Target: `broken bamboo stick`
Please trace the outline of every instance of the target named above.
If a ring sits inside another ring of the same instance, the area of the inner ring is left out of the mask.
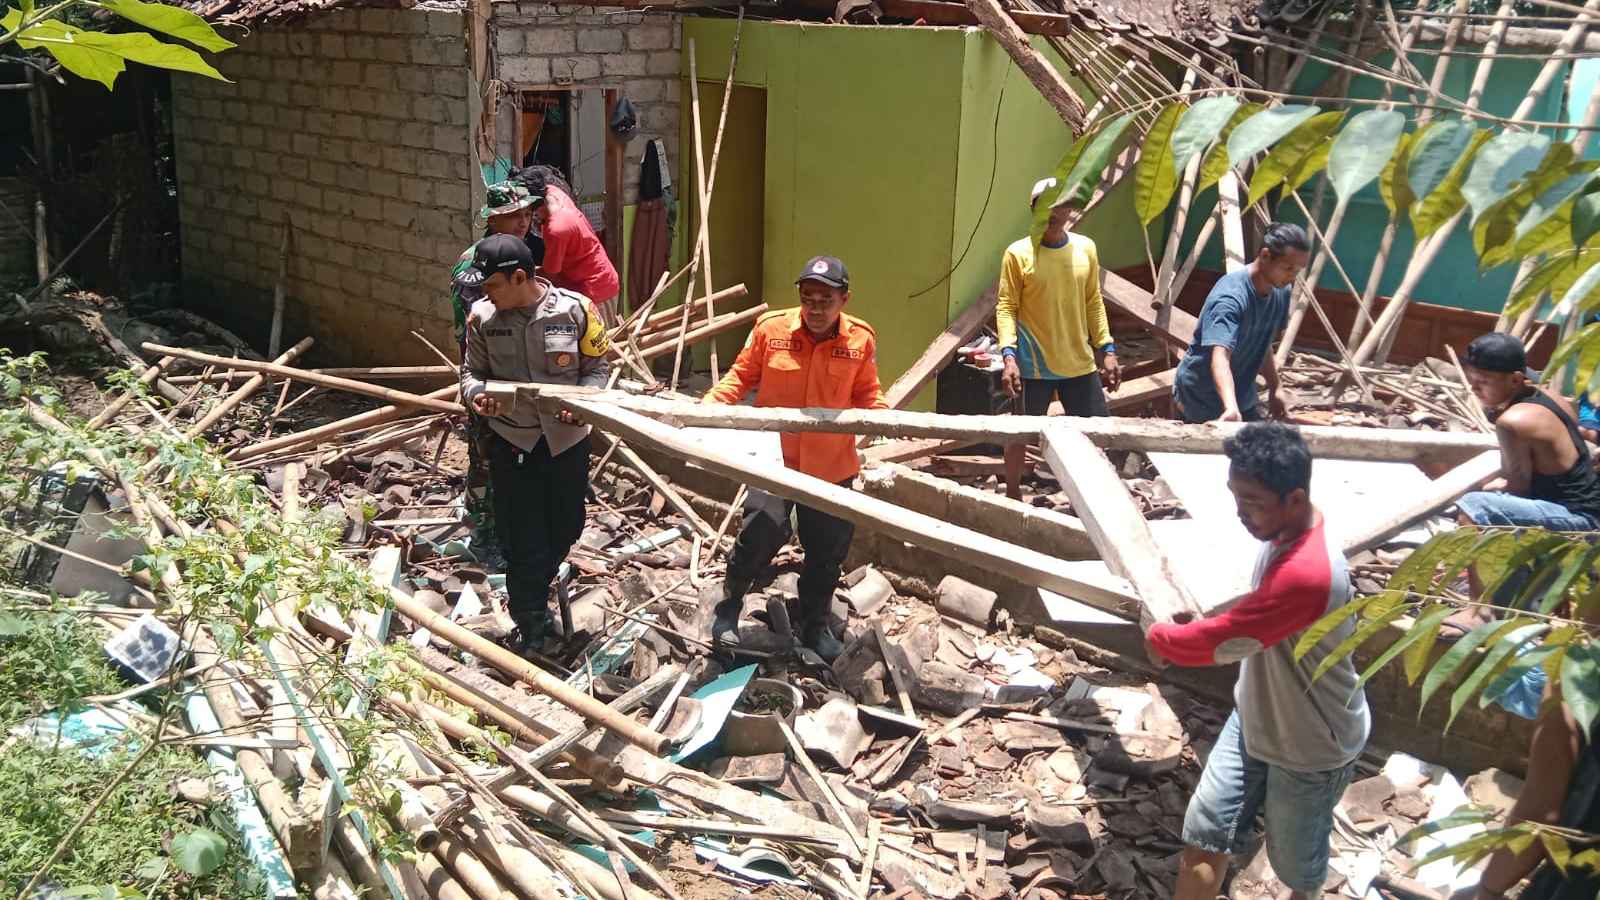
[[[1008,54],[1075,136],[1082,134],[1086,125],[1086,106],[1059,71],[1041,54],[1033,48],[1021,27],[997,0],[965,0],[966,7],[982,26]]]
[[[134,391],[130,389],[120,394],[99,413],[89,420],[87,427],[91,429],[99,428],[113,419],[134,397]],[[162,376],[166,369],[175,361],[174,357],[164,356],[143,371],[138,380],[138,385],[147,386]]]
[[[437,399],[429,395],[419,395],[345,378],[320,374],[307,370],[272,363],[215,356],[210,354],[146,342],[141,346],[148,351],[190,360],[292,378],[307,383],[386,400],[393,404],[417,407],[443,413],[461,414],[466,411],[461,404]]]
[[[620,715],[588,694],[580,692],[514,653],[480,636],[397,589],[389,588],[389,595],[396,609],[443,640],[480,658],[589,720],[598,723],[628,741],[653,753],[661,753],[669,743],[665,736],[646,728],[630,718]]]
[[[232,451],[226,455],[234,461],[241,461],[273,452],[317,443],[325,439],[384,424],[400,419],[418,415],[417,409],[397,405],[389,405],[331,422],[306,430],[288,434]],[[425,397],[438,399],[459,394],[459,386],[452,385],[432,391]]]
[[[209,428],[251,396],[267,382],[267,375],[258,372],[252,376],[240,387],[209,410],[206,414],[187,429],[185,433],[186,438],[192,440],[204,434]],[[309,335],[273,359],[273,363],[279,365],[288,365],[305,352],[316,342]]]

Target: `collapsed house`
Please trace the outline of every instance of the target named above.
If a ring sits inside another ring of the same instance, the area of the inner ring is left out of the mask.
[[[823,10],[849,23],[769,22],[685,14],[479,3],[464,10],[263,6],[207,10],[259,27],[221,61],[233,84],[178,78],[173,91],[185,276],[248,329],[261,330],[281,284],[290,301],[284,331],[312,337],[330,360],[363,368],[301,368],[309,337],[271,363],[151,343],[145,381],[172,401],[165,413],[133,393],[83,413],[91,427],[213,441],[219,469],[263,486],[257,523],[232,522],[218,508],[181,504],[177,488],[84,453],[146,542],[245,541],[254,526],[295,575],[327,567],[373,595],[276,607],[243,625],[271,629],[261,646],[222,662],[204,633],[189,642],[197,664],[227,673],[187,696],[191,730],[243,737],[230,759],[231,797],[275,890],[490,898],[505,894],[672,897],[690,884],[730,893],[766,883],[840,896],[1159,896],[1170,888],[1184,801],[1228,704],[1232,669],[1158,676],[1139,663],[1142,618],[1205,613],[1239,593],[1252,545],[1222,491],[1226,428],[1132,417],[1164,408],[1171,390],[1170,355],[1192,342],[1209,268],[1232,269],[1246,260],[1259,220],[1228,170],[1199,190],[1200,153],[1178,205],[1147,221],[1129,178],[1140,154],[1136,141],[1097,171],[1084,228],[1099,241],[1117,332],[1139,348],[1128,382],[1111,399],[1123,418],[1070,423],[993,413],[985,367],[960,354],[993,315],[996,251],[1030,224],[1021,199],[1104,105],[1156,94],[1152,70],[1166,89],[1232,77],[1216,45],[1302,25],[1121,19],[1102,8],[1000,11],[1022,39],[986,19],[985,6],[902,0]],[[640,137],[665,154],[680,209],[669,272],[699,258],[686,314],[670,304],[663,272],[625,282],[656,286],[625,298],[635,320],[614,333],[618,391],[562,393],[532,386],[501,386],[516,402],[570,408],[598,427],[597,501],[558,606],[570,638],[562,656],[533,664],[495,644],[507,631],[492,560],[477,558],[461,505],[453,361],[442,364],[411,332],[447,346],[444,269],[474,235],[484,180],[545,160],[564,168],[617,262],[640,203]],[[1493,316],[1408,302],[1432,297],[1425,265],[1394,280],[1375,264],[1366,275],[1339,264],[1364,252],[1337,240],[1319,257],[1298,343],[1285,343],[1292,409],[1317,457],[1316,491],[1367,594],[1379,593],[1410,549],[1449,522],[1437,514],[1500,467],[1455,367],[1435,356],[1494,325]],[[857,271],[855,310],[883,327],[889,411],[822,416],[693,405],[699,375],[652,386],[651,362],[716,344],[725,364],[750,322],[788,296],[788,273],[820,248],[869,262]],[[1503,802],[1529,724],[1491,707],[1418,707],[1416,688],[1386,669],[1366,685],[1374,710],[1373,749],[1345,806],[1335,889],[1349,897],[1416,875],[1432,891],[1456,886],[1456,874],[1400,872],[1388,852],[1410,824],[1449,811],[1469,794],[1444,768],[1480,774],[1470,792]],[[752,637],[772,641],[761,674],[709,661],[702,588],[714,581],[742,485],[808,503],[855,522],[854,570],[835,603],[847,652],[832,664],[790,655],[783,602],[794,592],[782,576],[753,598]],[[870,437],[859,492],[814,483],[762,455],[729,450],[765,434],[806,429]],[[996,461],[981,446],[1033,438],[1043,442],[1028,503],[1006,500],[991,485]],[[355,761],[356,722],[380,722],[384,803]],[[1594,124],[1548,91],[1500,96],[1504,111]],[[128,598],[136,606],[185,602],[180,569],[148,574]],[[343,416],[306,407],[312,392],[351,391],[384,405]],[[297,543],[293,523],[314,520],[337,531],[338,564]],[[1297,82],[1293,45],[1266,54],[1257,83]],[[66,546],[122,567],[133,549],[79,536]],[[626,99],[636,109],[639,138],[626,145],[608,130],[611,114]],[[348,695],[295,675],[324,666],[354,684]],[[1041,63],[1072,75],[1066,91],[1036,89]],[[1340,235],[1366,241],[1390,225],[1347,219]],[[1079,40],[1105,45],[1109,65],[1074,58]],[[415,857],[394,862],[373,834],[396,836]],[[1236,883],[1271,891],[1259,856]],[[1449,271],[1453,244],[1441,237],[1429,262]],[[1308,197],[1313,230],[1341,227]],[[46,411],[29,409],[37,426],[67,433]],[[1386,642],[1358,651],[1363,669]]]

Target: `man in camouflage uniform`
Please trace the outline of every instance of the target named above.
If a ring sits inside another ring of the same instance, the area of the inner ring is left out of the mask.
[[[487,461],[480,447],[487,436],[487,426],[469,405],[467,439],[469,458],[466,486],[467,509],[475,524],[475,531],[481,543],[493,542],[496,535]],[[487,219],[487,235],[506,234],[525,239],[531,227],[533,207],[540,202],[520,182],[504,181],[490,186],[487,191],[486,204],[479,214]],[[477,241],[464,250],[451,272],[451,292],[455,333],[463,362],[466,354],[466,319],[474,303],[485,298],[482,284],[464,284],[458,279],[472,266]]]

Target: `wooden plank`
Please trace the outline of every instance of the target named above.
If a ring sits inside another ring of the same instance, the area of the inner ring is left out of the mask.
[[[1192,343],[1199,321],[1187,312],[1175,306],[1170,309],[1168,321],[1164,327],[1157,324],[1157,316],[1160,311],[1160,304],[1150,292],[1111,271],[1102,270],[1102,295],[1106,303],[1139,320],[1153,334],[1166,340],[1176,347],[1185,349]]]
[[[1083,133],[1087,108],[1059,71],[1041,54],[1030,45],[1027,35],[998,0],[966,0],[966,5],[976,19],[996,40],[1039,91],[1046,101],[1075,135]]]
[[[1456,467],[1435,480],[1427,492],[1411,500],[1398,512],[1386,516],[1369,527],[1346,538],[1342,549],[1347,556],[1378,546],[1422,518],[1452,503],[1465,493],[1478,489],[1501,473],[1501,460],[1499,450],[1484,453]]]
[[[639,447],[648,447],[686,459],[703,468],[896,538],[991,570],[1030,585],[1044,587],[1132,620],[1138,616],[1138,601],[1130,595],[1124,579],[1101,575],[1070,563],[920,514],[790,469],[731,454],[684,438],[680,430],[610,404],[574,401],[569,404],[592,423]],[[729,413],[737,407],[717,406],[716,410]]]
[[[1132,581],[1142,600],[1147,620],[1157,622],[1183,621],[1201,616],[1199,605],[1177,578],[1175,566],[1156,542],[1140,510],[1103,451],[1070,426],[1054,425],[1045,428],[1041,448],[1049,467],[1071,499],[1074,508],[1111,571]]]
[[[963,449],[970,446],[969,442],[958,440],[930,439],[898,439],[869,447],[861,452],[866,464],[903,463],[946,452]]]
[[[565,406],[589,419],[586,411],[598,407],[623,410],[680,427],[728,428],[753,431],[808,432],[876,435],[895,438],[933,438],[979,442],[1031,442],[1037,440],[1045,428],[1058,423],[1079,431],[1102,449],[1204,453],[1221,453],[1224,440],[1238,432],[1244,424],[1216,422],[1189,424],[1163,419],[1100,417],[961,416],[888,410],[752,407],[704,404],[691,401],[673,401],[614,390],[518,383],[522,398],[553,410]],[[1399,462],[1426,460],[1463,461],[1498,446],[1493,435],[1344,426],[1299,426],[1299,430],[1314,457]]]
[[[998,282],[964,309],[929,346],[923,353],[884,393],[885,401],[890,408],[901,409],[913,401],[922,388],[949,364],[959,348],[972,338],[995,312],[998,296]]]
[[[1171,397],[1175,370],[1167,370],[1124,382],[1116,392],[1107,395],[1108,410],[1115,415],[1136,409],[1148,403],[1155,402]]]
[[[1002,495],[911,469],[901,465],[889,463],[862,470],[862,491],[885,501],[957,525],[979,531],[1006,542],[1048,552],[1064,559],[1098,559],[1098,553],[1080,519],[1054,510],[1012,500]]]

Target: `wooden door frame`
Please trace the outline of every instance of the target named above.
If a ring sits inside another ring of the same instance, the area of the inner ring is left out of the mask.
[[[603,126],[605,137],[605,201],[603,213],[603,243],[608,256],[618,272],[622,272],[624,167],[626,151],[624,143],[618,140],[608,126],[621,95],[620,84],[607,83],[560,84],[512,84],[509,89],[517,98],[516,115],[514,119],[514,146],[519,154],[526,138],[521,100],[525,93],[560,91],[570,93],[582,90],[599,90],[603,98],[605,122]]]

